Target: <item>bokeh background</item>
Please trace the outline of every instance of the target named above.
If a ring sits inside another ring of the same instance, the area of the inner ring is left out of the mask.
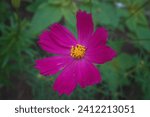
[[[0,99],[99,99],[150,99],[150,0],[0,0]],[[98,65],[104,82],[100,84],[82,89],[78,86],[71,96],[58,96],[58,94],[52,90],[53,83],[57,75],[48,77],[42,76],[39,73],[34,67],[34,61],[37,59],[52,55],[41,50],[37,44],[38,36],[42,30],[46,28],[55,22],[59,22],[67,27],[76,35],[76,21],[75,14],[78,9],[86,10],[87,12],[91,12],[93,16],[95,27],[104,26],[109,32],[109,37],[108,44],[118,52],[118,56],[114,60],[102,65]]]

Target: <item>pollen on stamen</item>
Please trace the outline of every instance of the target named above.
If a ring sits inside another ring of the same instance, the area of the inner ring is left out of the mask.
[[[78,59],[80,59],[84,57],[86,51],[86,47],[82,45],[78,44],[76,46],[72,46],[71,49],[71,53],[70,54],[73,58]]]

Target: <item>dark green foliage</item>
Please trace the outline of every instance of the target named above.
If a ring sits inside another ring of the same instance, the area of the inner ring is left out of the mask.
[[[150,10],[148,6],[150,5],[149,0],[75,0],[38,0],[22,1],[19,8],[13,8],[10,2],[2,0],[0,2],[0,99],[150,99],[150,60]],[[55,92],[53,91],[52,87],[57,75],[48,77],[41,76],[38,71],[34,67],[34,61],[37,59],[42,58],[46,55],[51,56],[41,50],[37,44],[38,36],[41,32],[55,22],[59,22],[68,27],[77,37],[76,28],[76,21],[75,14],[78,9],[85,10],[92,13],[94,21],[95,27],[103,26],[109,30],[109,37],[108,44],[118,52],[118,56],[114,60],[102,65],[98,65],[99,70],[101,71],[101,75],[104,81],[100,84],[83,89],[78,86],[71,96],[65,96],[67,95],[60,96]],[[120,2],[122,6],[119,6]]]

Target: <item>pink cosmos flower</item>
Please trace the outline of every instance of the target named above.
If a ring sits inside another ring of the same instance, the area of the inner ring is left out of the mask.
[[[84,88],[101,82],[101,77],[99,71],[96,67],[95,64],[102,64],[113,59],[116,55],[116,53],[113,49],[106,45],[107,40],[108,36],[108,33],[105,28],[102,27],[98,28],[94,33],[94,27],[92,17],[92,15],[85,12],[86,11],[80,11],[80,9],[77,13],[76,17],[77,21],[77,27],[78,39],[76,39],[73,35],[68,29],[61,25],[57,23],[53,24],[50,28],[43,31],[39,38],[38,44],[39,44],[41,48],[49,53],[52,53],[56,55],[52,57],[48,57],[40,60],[36,60],[36,65],[35,67],[39,70],[42,75],[49,76],[58,73],[60,70],[61,72],[57,78],[53,86],[53,89],[59,93],[59,95],[65,94],[70,95],[77,85],[80,85],[80,87]]]

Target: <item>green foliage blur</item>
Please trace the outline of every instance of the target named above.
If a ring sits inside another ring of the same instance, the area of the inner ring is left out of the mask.
[[[1,0],[0,3],[0,99],[99,99],[150,99],[150,6],[150,0]],[[54,92],[52,88],[53,83],[57,75],[48,77],[42,76],[39,73],[34,67],[34,61],[37,59],[43,58],[50,55],[40,49],[40,48],[37,44],[38,36],[42,30],[54,23],[59,22],[69,28],[76,36],[76,21],[75,14],[78,9],[86,10],[87,12],[91,12],[93,16],[95,27],[104,26],[109,32],[109,39],[108,44],[118,52],[118,56],[114,60],[102,65],[98,65],[99,70],[100,69],[103,82],[100,84],[83,89],[78,86],[71,96],[61,95],[63,96],[58,96],[57,92]]]

